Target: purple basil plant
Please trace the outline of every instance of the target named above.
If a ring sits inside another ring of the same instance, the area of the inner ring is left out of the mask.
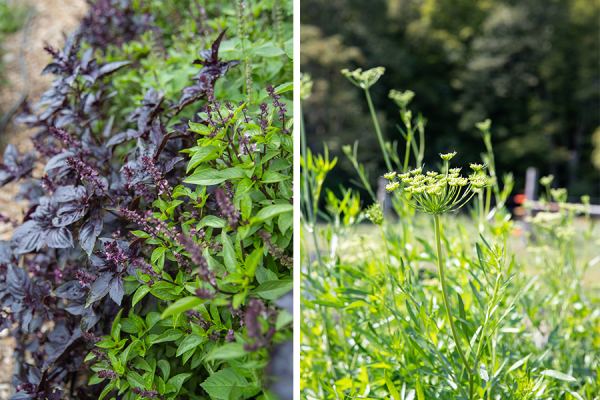
[[[26,106],[18,120],[36,131],[31,138],[40,158],[46,160],[43,178],[31,179],[35,156],[34,152],[20,157],[13,146],[8,146],[0,170],[0,185],[28,178],[22,185],[23,197],[30,199],[30,207],[10,242],[0,242],[0,328],[12,328],[12,334],[17,340],[15,354],[19,371],[14,380],[17,393],[12,399],[60,399],[68,390],[70,398],[98,398],[100,387],[75,384],[85,377],[84,358],[93,347],[96,337],[110,332],[112,320],[124,303],[124,276],[134,276],[149,265],[144,260],[144,240],[128,235],[131,230],[144,229],[152,202],[171,191],[185,176],[185,167],[179,152],[190,145],[186,121],[173,125],[174,131],[167,134],[166,126],[183,108],[202,99],[212,100],[214,82],[240,61],[224,62],[218,59],[219,44],[225,32],[218,37],[210,51],[202,52],[197,62],[204,66],[193,79],[195,83],[185,88],[179,101],[166,99],[160,90],[148,89],[140,106],[123,121],[116,121],[107,114],[112,98],[116,93],[110,79],[117,71],[128,66],[129,62],[102,63],[95,59],[92,47],[80,54],[81,32],[74,32],[61,51],[46,47],[53,60],[42,72],[57,76],[36,107]],[[119,13],[105,18],[129,18]],[[33,362],[25,362],[25,353],[31,354]],[[99,11],[104,2],[97,2]]]

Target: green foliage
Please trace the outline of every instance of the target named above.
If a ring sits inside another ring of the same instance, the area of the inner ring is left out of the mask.
[[[341,155],[341,145],[360,140],[361,160],[372,179],[387,171],[377,143],[371,136],[373,129],[361,95],[339,73],[339,69],[360,67],[366,70],[379,65],[386,68],[382,87],[371,89],[385,141],[403,141],[396,128],[398,109],[384,99],[385,88],[406,90],[408,84],[417,94],[413,109],[430,117],[428,143],[424,160],[427,165],[434,165],[440,152],[457,151],[461,154],[477,154],[486,150],[473,124],[490,117],[495,123],[493,140],[499,169],[514,171],[517,188],[523,188],[526,167],[535,166],[544,174],[553,173],[557,178],[557,185],[565,187],[576,197],[588,192],[592,197],[599,197],[598,170],[591,161],[593,145],[592,133],[600,126],[599,91],[594,89],[598,78],[597,61],[600,57],[597,36],[599,4],[583,0],[512,1],[508,0],[433,0],[414,2],[399,0],[373,1],[365,8],[362,2],[354,0],[331,2],[304,0],[301,4],[301,22],[302,70],[311,74],[314,81],[313,95],[305,104],[308,141],[314,151],[322,152],[321,143],[326,142],[333,157]],[[328,187],[333,189],[353,176],[350,160],[340,159],[340,165],[330,176]]]
[[[376,399],[531,399],[540,397],[556,399],[594,398],[600,390],[598,381],[600,340],[600,296],[596,287],[585,286],[585,272],[599,261],[597,232],[589,215],[589,197],[582,198],[582,204],[566,203],[567,191],[550,189],[551,178],[541,180],[549,192],[539,205],[545,209],[527,222],[532,226],[527,249],[517,250],[511,234],[518,231],[505,204],[514,182],[510,173],[500,180],[490,136],[491,121],[477,124],[488,152],[482,154],[482,164],[471,164],[479,178],[490,184],[474,189],[475,200],[470,206],[471,219],[451,213],[416,214],[410,204],[415,201],[414,176],[440,181],[431,170],[427,174],[419,157],[419,146],[413,148],[411,138],[423,117],[413,118],[406,101],[401,101],[406,151],[418,168],[410,176],[394,145],[382,149],[401,171],[390,206],[399,218],[396,222],[389,214],[370,236],[354,234],[364,215],[355,189],[341,188],[344,200],[327,193],[325,212],[316,211],[322,188],[333,166],[327,154],[315,156],[303,145],[302,213],[302,261],[304,265],[301,334],[301,381],[303,399],[371,398]],[[371,189],[356,147],[344,149],[360,178],[359,185]],[[443,154],[442,175],[450,180],[449,160],[455,153]],[[368,218],[379,224],[373,215],[378,206],[367,207]],[[328,222],[322,226],[315,223],[317,212]],[[434,193],[423,197],[426,203],[442,193]],[[398,173],[390,172],[384,177],[393,181]],[[550,211],[552,199],[559,209]],[[358,207],[348,207],[350,197]],[[526,204],[530,216],[532,204]]]
[[[151,220],[160,221],[158,226],[132,232],[147,249],[145,259],[152,268],[126,278],[123,317],[115,319],[110,337],[105,335],[88,358],[96,358],[92,371],[111,370],[118,375],[116,379],[102,382],[106,385],[103,395],[113,392],[129,400],[161,395],[166,399],[242,399],[264,395],[270,381],[264,371],[272,345],[292,339],[291,314],[274,306],[274,301],[292,290],[292,172],[293,158],[292,61],[281,44],[291,38],[291,1],[284,1],[277,32],[269,25],[276,7],[273,1],[261,1],[245,9],[244,39],[233,6],[210,3],[198,19],[182,15],[182,24],[172,35],[173,44],[166,49],[156,47],[151,31],[120,48],[109,47],[107,61],[131,60],[136,67],[123,72],[113,83],[118,92],[112,110],[116,122],[137,107],[147,89],[160,89],[165,98],[176,99],[198,69],[192,65],[199,51],[205,50],[226,26],[231,37],[220,44],[219,55],[224,61],[247,59],[252,72],[250,84],[244,67],[231,68],[226,79],[218,79],[214,92],[215,101],[199,108],[186,107],[179,115],[187,126],[190,146],[179,151],[189,164],[182,184],[162,193],[152,205]],[[146,4],[158,11],[163,4],[173,7],[174,2],[155,1]],[[256,93],[250,103],[246,103],[248,86]],[[103,381],[96,373],[90,380],[91,385]],[[174,117],[166,128],[171,131],[177,122]]]

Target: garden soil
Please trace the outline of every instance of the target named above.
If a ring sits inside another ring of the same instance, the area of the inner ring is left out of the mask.
[[[56,48],[61,48],[67,36],[78,27],[81,19],[87,12],[88,6],[85,0],[31,0],[29,3],[35,10],[29,26],[29,33],[24,47],[23,47],[29,82],[27,100],[34,104],[38,102],[44,92],[49,88],[52,81],[52,74],[41,76],[42,69],[52,60],[43,49],[44,45],[48,44]],[[0,87],[0,115],[4,115],[19,97],[23,87],[18,58],[22,45],[23,30],[8,36],[2,45],[4,50],[3,63],[3,75],[8,84]],[[13,357],[14,339],[8,337],[8,330],[3,330],[0,334],[0,400],[8,399],[10,395],[13,370]],[[20,153],[34,149],[28,138],[32,132],[23,125],[14,126],[13,122],[18,112],[17,111],[5,128],[0,139],[0,163],[3,159],[2,154],[5,146],[10,143],[16,146]],[[18,192],[18,184],[13,183],[0,188],[0,213],[20,223],[22,220],[27,201],[14,202],[13,198]],[[0,240],[10,240],[14,227],[10,224],[0,223]],[[43,164],[37,164],[33,175],[37,177],[42,175]]]

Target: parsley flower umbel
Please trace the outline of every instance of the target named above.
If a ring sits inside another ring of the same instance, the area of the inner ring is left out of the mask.
[[[363,72],[361,68],[359,68],[354,71],[349,71],[348,69],[344,69],[340,72],[345,76],[355,85],[364,89],[367,89],[377,82],[377,81],[385,72],[385,67],[377,67]]]
[[[396,176],[396,172],[394,170],[393,172],[389,172],[383,175],[384,178],[388,180],[392,180]]]
[[[443,174],[431,170],[422,175],[422,167],[397,176],[403,184],[400,188],[400,182],[391,182],[386,186],[386,190],[396,192],[404,202],[413,208],[428,214],[436,215],[457,210],[466,204],[480,188],[487,186],[488,182],[487,177],[483,170],[486,166],[477,164],[470,164],[474,171],[467,179],[460,175],[460,168],[449,169],[449,160],[457,153],[439,154],[444,162]],[[390,173],[383,176],[394,178]]]

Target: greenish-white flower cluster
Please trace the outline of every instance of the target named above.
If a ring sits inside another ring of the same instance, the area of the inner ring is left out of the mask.
[[[430,171],[425,174],[422,173],[422,167],[397,176],[400,181],[395,181],[396,172],[385,173],[384,178],[392,181],[385,188],[390,192],[395,192],[410,206],[417,210],[430,214],[439,214],[457,210],[466,204],[477,190],[484,187],[488,184],[488,180],[483,170],[485,166],[473,163],[471,167],[474,172],[467,178],[460,175],[460,168],[449,169],[449,161],[457,152],[439,155],[444,161],[444,173]]]
[[[395,101],[397,105],[403,109],[407,107],[410,102],[411,102],[415,95],[414,91],[408,90],[402,92],[395,90],[391,90],[389,93],[389,98]]]
[[[379,78],[385,73],[385,67],[377,67],[363,72],[363,71],[360,67],[354,71],[350,71],[346,69],[341,70],[341,73],[345,76],[355,85],[364,89],[369,89],[372,85],[376,83]]]
[[[376,225],[382,225],[384,221],[384,214],[381,208],[378,203],[373,203],[367,210],[366,214],[366,218],[373,222]]]
[[[301,100],[306,100],[311,95],[313,84],[310,74],[302,73],[301,72],[300,89],[300,96]]]

